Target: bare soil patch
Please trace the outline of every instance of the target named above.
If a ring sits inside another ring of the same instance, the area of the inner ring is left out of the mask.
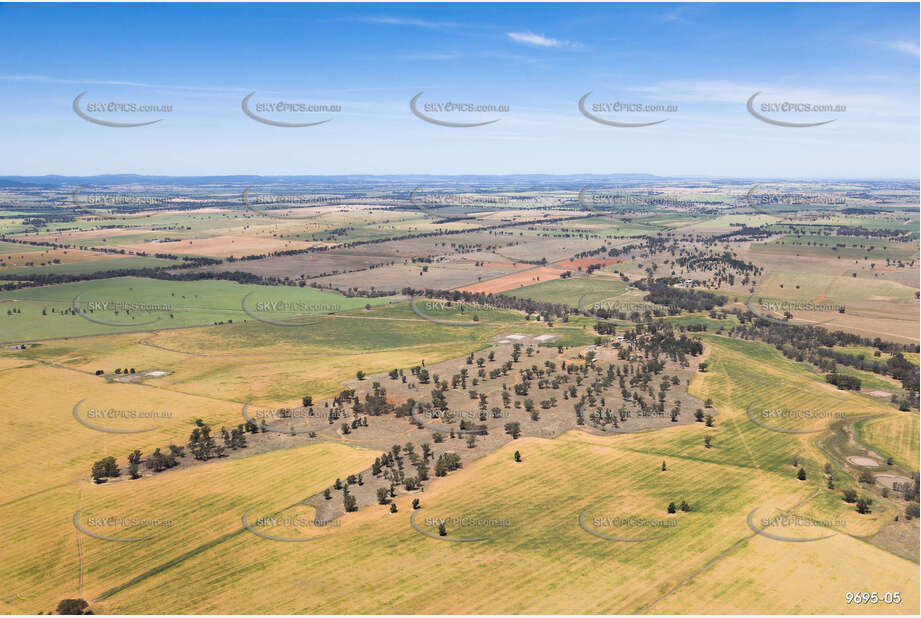
[[[544,281],[558,279],[565,271],[561,269],[552,267],[538,267],[522,271],[464,287],[461,291],[480,293],[497,293],[520,288]]]

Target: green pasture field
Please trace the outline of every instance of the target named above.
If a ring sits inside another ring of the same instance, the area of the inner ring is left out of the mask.
[[[230,281],[212,280],[183,282],[127,277],[27,288],[0,293],[0,341],[22,341],[194,326],[231,321],[257,321],[261,319],[294,323],[308,319],[299,317],[346,311],[386,302],[380,299],[347,298],[337,294],[307,287],[242,285]],[[94,302],[145,305],[144,309],[115,308],[111,305],[94,308]],[[243,310],[243,302],[250,295],[246,305],[252,315]],[[82,314],[76,310],[75,304],[80,307]]]

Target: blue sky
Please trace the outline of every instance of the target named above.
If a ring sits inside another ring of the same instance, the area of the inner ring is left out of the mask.
[[[721,177],[918,178],[919,161],[919,4],[363,4],[43,5],[0,5],[0,136],[0,175],[133,173],[183,175],[217,174],[624,173]],[[759,121],[746,110],[746,100],[760,90],[757,103],[786,102],[844,105],[847,111],[833,113],[773,114],[774,118],[797,122],[835,120],[818,127],[788,128]],[[342,106],[340,112],[261,114],[286,123],[333,119],[319,126],[286,128],[262,124],[242,113],[241,99],[255,90],[251,104],[279,101]],[[98,113],[93,117],[124,122],[162,120],[145,127],[113,128],[83,120],[72,110],[73,99],[84,91],[82,102],[172,105],[170,113]],[[459,128],[428,123],[411,114],[409,101],[423,91],[419,104],[445,102],[506,105],[508,112],[428,114],[437,119],[458,122],[501,120],[486,126]],[[676,112],[597,113],[618,122],[668,121],[654,126],[622,128],[595,123],[579,113],[578,100],[591,90],[587,105],[607,102],[675,106]]]

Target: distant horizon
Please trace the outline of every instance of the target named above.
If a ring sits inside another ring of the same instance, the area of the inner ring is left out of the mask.
[[[243,179],[250,178],[283,179],[358,178],[406,178],[419,177],[442,178],[501,178],[524,177],[557,178],[595,177],[600,178],[634,178],[638,180],[644,177],[659,180],[740,181],[760,180],[765,181],[816,182],[912,182],[921,184],[921,177],[797,177],[763,176],[693,175],[668,175],[643,172],[577,173],[554,174],[542,173],[421,173],[402,173],[380,174],[359,173],[325,174],[289,174],[285,173],[263,174],[190,174],[186,175],[172,174],[147,174],[126,172],[81,175],[59,174],[25,175],[0,175],[0,180],[13,182],[45,179],[88,180],[105,178],[174,179],[188,180],[201,179]]]

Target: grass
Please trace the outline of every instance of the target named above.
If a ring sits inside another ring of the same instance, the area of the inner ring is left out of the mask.
[[[859,421],[855,426],[859,441],[866,445],[884,457],[892,457],[899,466],[907,470],[919,470],[919,416],[915,413],[903,412]]]
[[[0,293],[0,338],[0,343],[195,326],[231,321],[258,321],[244,310],[243,301],[249,295],[246,308],[258,317],[278,321],[310,321],[301,317],[348,310],[386,302],[380,299],[349,298],[308,287],[242,285],[228,281],[169,281],[130,277],[115,278],[30,288]],[[94,302],[146,304],[146,310],[130,310],[114,308],[94,308]],[[261,303],[287,303],[277,306],[280,310],[267,310]],[[75,302],[90,319],[74,310]],[[101,323],[92,320],[100,320],[116,324]]]
[[[141,581],[176,572],[199,556],[206,557],[211,567],[202,571],[217,578],[198,592],[235,578],[240,571],[234,564],[242,557],[240,547],[246,547],[245,554],[260,553],[261,559],[250,564],[285,562],[304,552],[304,544],[266,541],[244,530],[241,521],[243,513],[254,508],[252,519],[275,513],[312,517],[311,509],[294,505],[356,469],[370,465],[375,452],[339,444],[326,443],[236,459],[230,459],[135,480],[100,485],[78,482],[29,497],[15,504],[0,506],[4,517],[19,533],[5,542],[1,571],[11,594],[6,596],[7,611],[29,613],[52,610],[59,599],[70,597],[95,599],[135,578]],[[85,509],[80,523],[100,534],[125,538],[153,535],[152,540],[125,544],[91,538],[77,532],[71,520],[78,509]],[[93,526],[89,517],[115,517],[156,520],[173,524],[143,527]],[[190,594],[162,591],[168,596],[203,600],[212,593],[201,596],[182,586]],[[159,603],[164,608],[173,603],[158,595],[149,599],[151,611]],[[16,599],[19,592],[36,598]],[[99,606],[104,611],[113,607],[104,602]],[[254,572],[240,563],[244,571]]]
[[[325,444],[217,462],[138,481],[96,486],[78,482],[23,498],[11,511],[23,539],[41,537],[39,544],[16,541],[3,567],[12,586],[40,597],[15,602],[17,611],[46,609],[64,595],[98,599],[100,612],[216,613],[229,606],[238,612],[343,613],[611,613],[687,611],[696,608],[757,611],[847,612],[842,591],[857,589],[899,590],[907,612],[918,608],[918,566],[860,540],[891,519],[890,507],[882,504],[872,517],[860,518],[832,492],[824,492],[821,468],[826,461],[810,436],[781,434],[758,427],[744,413],[751,400],[794,408],[840,409],[850,416],[888,410],[882,404],[833,388],[768,345],[705,334],[710,371],[696,374],[690,389],[699,398],[713,397],[717,417],[713,429],[696,423],[645,434],[600,437],[572,431],[554,440],[520,439],[429,486],[424,493],[397,498],[398,514],[373,505],[343,518],[341,526],[308,543],[277,543],[240,531],[241,512],[311,515],[308,508],[295,506],[299,500],[367,464],[374,453]],[[177,524],[149,542],[120,544],[81,538],[82,570],[69,518],[81,505],[94,515],[130,514],[171,519]],[[751,508],[770,516],[801,503],[796,512],[815,518],[845,518],[847,529],[829,540],[812,543],[783,543],[753,535],[745,520]],[[653,541],[628,545],[592,537],[578,526],[578,515],[588,508],[591,528],[595,517],[675,518],[679,525],[652,531]],[[446,543],[420,535],[409,526],[411,498],[421,497],[420,523],[431,517],[507,520],[511,525],[470,528],[449,524],[450,536],[487,536],[483,543]],[[806,481],[795,480],[791,457],[798,453],[809,475]],[[692,512],[668,516],[664,505],[686,499]],[[599,586],[599,575],[615,569],[618,586]],[[400,565],[381,586],[381,563]],[[802,565],[812,574],[806,586],[790,565]],[[860,607],[863,612],[890,612],[892,607]],[[713,449],[703,446],[705,434],[713,436]],[[511,460],[516,449],[524,456],[520,465]],[[392,315],[401,309],[389,307],[375,311]]]
[[[44,266],[17,268],[0,269],[0,275],[10,276],[15,275],[57,274],[64,275],[81,275],[99,272],[127,269],[154,268],[171,266],[181,263],[177,260],[156,258],[150,257],[115,257],[110,259],[64,264],[51,264]]]

